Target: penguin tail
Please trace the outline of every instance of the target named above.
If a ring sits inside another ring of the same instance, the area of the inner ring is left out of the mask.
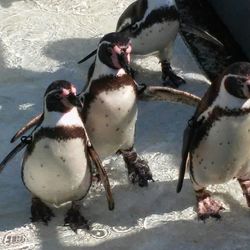
[[[216,37],[209,33],[208,31],[204,30],[203,29],[196,26],[190,25],[192,24],[187,24],[181,23],[180,28],[180,30],[185,32],[193,34],[218,46],[222,48],[224,47],[223,43],[219,41]]]

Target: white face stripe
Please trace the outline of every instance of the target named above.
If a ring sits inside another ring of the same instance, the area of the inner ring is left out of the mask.
[[[117,30],[119,32],[126,26],[127,26],[131,25],[132,21],[131,18],[126,18],[121,25]]]
[[[247,79],[245,80],[250,80],[250,76],[248,77],[240,75],[234,74],[228,74],[224,76],[222,80],[223,85],[225,81],[225,80],[230,77],[238,78]]]
[[[48,96],[54,93],[62,91],[59,89],[55,89],[50,91],[44,96],[44,100],[46,100]]]

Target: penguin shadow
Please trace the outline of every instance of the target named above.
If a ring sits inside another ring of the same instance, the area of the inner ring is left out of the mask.
[[[117,236],[113,235],[114,238],[106,237],[105,239],[89,237],[95,234],[95,230],[85,231],[80,231],[77,235],[70,231],[65,229],[63,240],[62,242],[58,233],[58,228],[54,222],[47,227],[37,224],[38,236],[41,242],[41,249],[68,249],[72,250],[85,249],[91,250],[116,249],[144,249],[146,250],[153,249],[156,245],[158,250],[173,249],[239,249],[239,240],[240,242],[240,249],[248,249],[250,241],[249,236],[250,231],[249,224],[247,220],[249,211],[244,207],[229,194],[227,193],[214,192],[213,194],[228,201],[232,212],[226,211],[222,213],[222,219],[218,220],[210,218],[204,222],[198,220],[194,211],[188,214],[188,218],[184,219],[182,213],[177,214],[173,216],[173,220],[163,217],[167,214],[171,214],[195,206],[195,200],[191,185],[189,180],[184,180],[184,188],[181,194],[176,195],[175,192],[176,181],[156,183],[150,183],[149,187],[144,189],[135,186],[123,185],[114,187],[113,191],[116,203],[116,207],[114,211],[108,211],[106,202],[103,194],[88,201],[88,205],[84,208],[86,216],[93,224],[97,223],[110,228],[122,228],[127,230]],[[80,246],[75,246],[75,242],[82,243],[91,240],[96,245]],[[141,230],[135,230],[138,225],[138,221],[142,221]],[[71,242],[71,246],[64,246],[67,241]],[[134,229],[133,233],[127,233],[130,229]]]
[[[76,63],[96,48],[100,38],[73,38],[71,39],[64,39],[46,43],[46,46],[42,50],[43,55],[54,60],[58,62],[58,68],[56,71],[48,72],[43,72],[28,70],[20,67],[12,68],[8,67],[4,59],[5,49],[4,45],[0,42],[0,68],[1,82],[24,83],[24,87],[28,87],[34,85],[40,85],[36,83],[43,81],[47,85],[54,80],[63,79],[71,81],[77,85],[77,87],[81,89],[85,83],[87,76],[88,69],[92,62],[93,62],[93,58],[80,65]]]
[[[83,82],[85,85],[87,78],[88,70],[90,66],[94,60],[94,56],[81,64],[76,63],[81,60],[91,52],[96,49],[99,42],[100,38],[96,37],[90,38],[75,38],[65,39],[49,42],[43,49],[43,53],[48,57],[59,62],[60,68],[60,72],[62,76],[65,74],[72,76],[73,79],[77,77],[78,83],[80,79],[81,85],[79,88],[83,88]]]
[[[90,231],[80,230],[77,235],[67,227],[62,227],[64,215],[65,215],[67,206],[54,210],[56,217],[54,217],[47,227],[41,223],[35,223],[37,235],[41,244],[41,249],[81,249],[79,248],[74,246],[67,247],[62,245],[60,239],[63,236],[63,243],[68,239],[72,242],[74,242],[74,238],[79,241],[85,241],[87,237],[92,237],[98,230],[98,228],[112,230],[114,228],[124,228],[129,231],[138,227],[138,221],[150,215],[158,215],[160,216],[173,211],[183,210],[191,206],[192,199],[180,195],[179,199],[170,199],[175,193],[176,180],[172,182],[159,182],[149,183],[149,186],[145,188],[141,188],[136,185],[128,184],[130,183],[113,187],[112,191],[115,201],[115,209],[109,212],[104,191],[98,192],[98,195],[95,191],[91,190],[84,201],[84,205],[81,211],[83,215],[90,223]],[[85,249],[85,247],[80,248]]]
[[[140,187],[136,184],[134,185],[130,183],[114,186],[112,190],[115,202],[115,209],[112,211],[108,211],[107,204],[104,193],[98,196],[95,196],[87,202],[86,210],[91,211],[87,218],[94,223],[98,223],[112,227],[119,227],[132,228],[137,226],[140,219],[153,215],[159,215],[163,216],[166,213],[183,210],[191,206],[194,201],[194,197],[191,199],[191,189],[189,188],[190,191],[181,194],[177,196],[176,189],[177,181],[157,181],[149,183],[148,187]],[[184,185],[190,186],[189,182]],[[127,178],[126,175],[122,178]]]

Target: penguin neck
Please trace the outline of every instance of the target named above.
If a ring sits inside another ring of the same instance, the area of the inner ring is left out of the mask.
[[[126,74],[125,70],[122,68],[118,69],[114,69],[101,62],[98,57],[96,59],[94,71],[90,79],[90,83],[94,80],[100,79],[100,78],[109,76],[118,77]]]
[[[200,114],[198,120],[199,120],[203,117],[208,118],[211,113],[215,107],[218,107],[225,110],[238,110],[238,111],[246,109],[250,109],[250,99],[243,99],[235,97],[228,93],[224,86],[224,85],[223,81],[220,86],[219,91],[217,96],[213,102],[204,112]]]
[[[66,126],[71,127],[73,126],[78,127],[83,127],[83,123],[79,115],[79,113],[76,107],[73,107],[71,110],[66,113],[54,112],[53,111],[49,112],[46,109],[45,111],[44,120],[42,124],[43,127],[52,127],[50,128],[59,127],[63,127],[61,126],[68,127]]]

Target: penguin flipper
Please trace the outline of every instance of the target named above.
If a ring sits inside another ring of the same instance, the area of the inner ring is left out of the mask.
[[[178,180],[177,184],[177,188],[176,190],[178,194],[181,191],[183,184],[184,177],[187,165],[189,161],[190,153],[193,148],[194,143],[196,140],[197,133],[198,133],[203,123],[204,118],[203,118],[199,121],[197,121],[197,114],[191,118],[188,122],[188,124],[184,131],[183,135],[182,154],[182,159],[180,167]]]
[[[189,157],[190,147],[192,136],[193,132],[191,127],[187,126],[184,131],[183,136],[182,154],[182,159],[179,171],[178,181],[177,186],[177,192],[178,194],[181,190],[183,185],[183,182],[187,165]]]
[[[106,192],[106,196],[108,203],[109,210],[113,210],[115,205],[114,204],[114,200],[112,194],[108,177],[106,172],[97,153],[93,147],[92,145],[88,146],[88,152],[91,158],[95,165],[101,180]]]
[[[6,165],[10,160],[14,158],[14,156],[24,148],[24,147],[28,144],[23,141],[21,141],[8,155],[4,158],[0,164],[0,173],[1,173],[3,169],[4,169]]]
[[[223,48],[224,46],[219,40],[207,31],[200,28],[196,26],[194,26],[190,24],[185,24],[181,23],[180,30],[185,32],[193,34],[210,42],[218,46]]]
[[[33,118],[20,129],[19,129],[11,139],[10,142],[12,143],[16,141],[16,140],[30,129],[35,126],[41,123],[43,119],[43,113],[40,114]]]
[[[139,93],[138,94],[138,99],[142,101],[164,101],[176,103],[181,103],[197,107],[201,100],[201,98],[195,95],[185,91],[177,90],[172,88],[159,86],[149,86]]]

